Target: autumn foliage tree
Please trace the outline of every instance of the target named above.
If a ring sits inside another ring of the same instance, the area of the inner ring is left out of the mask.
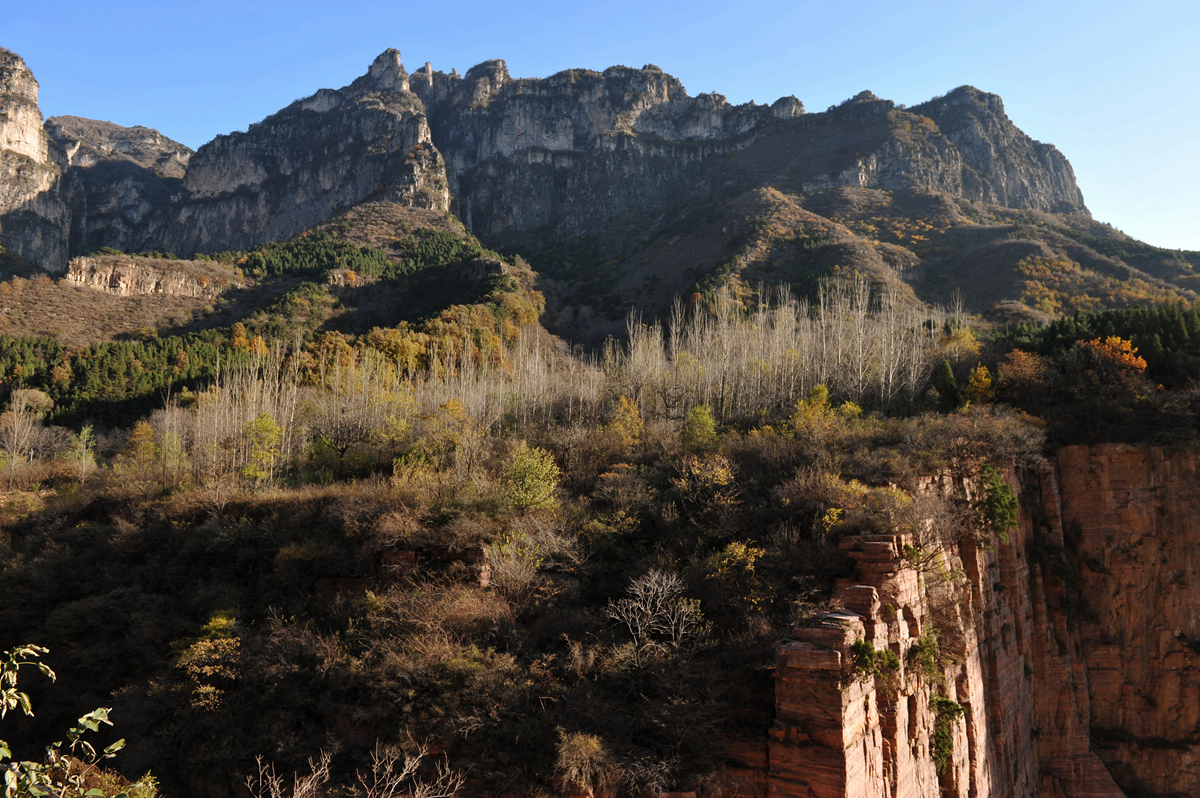
[[[1089,430],[1096,433],[1104,423],[1114,421],[1137,401],[1150,393],[1151,387],[1145,376],[1147,364],[1130,341],[1114,336],[1077,342],[1062,358],[1062,373],[1066,393],[1079,404]]]

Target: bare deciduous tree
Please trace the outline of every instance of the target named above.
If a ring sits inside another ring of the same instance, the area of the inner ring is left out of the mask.
[[[16,389],[12,391],[8,410],[0,418],[0,451],[5,455],[5,469],[8,473],[8,490],[14,489],[16,476],[21,465],[33,459],[40,432],[44,412],[52,408],[53,404],[43,392],[31,389]]]
[[[372,767],[369,773],[355,772],[365,798],[452,798],[465,783],[465,774],[451,769],[445,759],[436,764],[434,778],[429,782],[416,775],[429,751],[425,745],[418,745],[413,753],[406,753],[394,746],[385,746],[377,741],[372,757]]]
[[[291,790],[286,790],[284,778],[277,774],[273,763],[265,763],[262,756],[256,757],[257,773],[246,778],[245,785],[253,798],[319,798],[322,794],[321,789],[330,779],[330,764],[332,756],[323,750],[315,760],[310,757],[308,761],[309,771],[308,775],[302,775],[298,772],[294,774]]]
[[[640,664],[656,654],[668,651],[678,654],[688,654],[703,641],[710,629],[699,608],[699,601],[683,597],[684,582],[675,574],[652,568],[647,574],[632,581],[627,590],[627,598],[609,603],[607,611],[609,617],[627,628],[634,640],[636,661]]]

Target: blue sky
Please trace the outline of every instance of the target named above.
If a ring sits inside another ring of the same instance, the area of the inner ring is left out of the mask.
[[[822,110],[865,89],[910,106],[965,83],[1003,96],[1009,117],[1032,137],[1058,146],[1071,162],[1093,216],[1158,246],[1200,250],[1200,1],[1123,2],[934,1],[734,2],[481,3],[238,2],[37,2],[17,0],[0,17],[0,44],[24,56],[39,81],[44,114],[71,114],[154,128],[195,148],[220,133],[241,129],[318,88],[343,86],[364,72],[375,55],[390,46],[400,50],[410,71],[430,60],[436,69],[465,69],[487,58],[504,58],[515,77],[545,76],[565,68],[655,64],[681,79],[691,93],[717,90],[735,103],[796,94],[810,110]]]

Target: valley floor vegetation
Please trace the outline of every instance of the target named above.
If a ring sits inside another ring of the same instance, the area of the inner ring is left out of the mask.
[[[424,339],[375,331],[281,342],[265,337],[215,343],[239,351],[181,386],[162,379],[136,398],[159,406],[124,425],[104,422],[98,396],[81,405],[71,390],[79,365],[53,391],[7,366],[8,406],[0,421],[0,642],[43,645],[57,682],[21,675],[34,715],[12,712],[0,727],[15,760],[36,761],[62,728],[99,706],[115,726],[96,725],[94,751],[127,739],[106,776],[71,794],[163,794],[346,795],[541,795],[707,789],[724,763],[723,740],[770,726],[772,642],[825,604],[833,581],[852,567],[836,546],[844,535],[899,530],[914,534],[911,562],[935,572],[938,547],[953,539],[1002,546],[1015,506],[998,488],[997,470],[1033,467],[1049,445],[1123,434],[1194,438],[1191,343],[1200,336],[1193,308],[1074,318],[1073,325],[982,335],[959,314],[915,308],[852,280],[825,285],[811,302],[783,294],[747,307],[721,296],[683,307],[662,325],[630,321],[628,339],[590,357],[570,352],[539,329],[524,303],[503,297],[423,327]],[[958,490],[934,494],[917,490],[925,475],[947,475]],[[165,371],[193,362],[186,347],[152,362]],[[996,488],[982,500],[961,489],[967,478]],[[43,364],[50,342],[15,342]],[[58,402],[80,411],[55,416]]]

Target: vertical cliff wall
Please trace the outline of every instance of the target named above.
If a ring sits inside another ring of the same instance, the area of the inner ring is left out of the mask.
[[[329,219],[335,211],[370,199],[445,211],[450,201],[442,157],[433,146],[422,103],[409,89],[409,79],[398,52],[390,49],[379,56],[362,78],[339,90],[324,89],[251,126],[247,132],[221,136],[200,148],[189,161],[182,192],[163,213],[152,216],[144,228],[144,240],[178,253],[246,248],[267,240],[283,240]]]
[[[69,208],[60,196],[61,164],[53,157],[56,153],[43,127],[38,100],[38,83],[21,57],[0,47],[0,245],[36,264],[53,271],[60,270],[65,266],[68,249]]]
[[[1125,794],[1168,797],[1200,795],[1200,632],[1196,609],[1200,604],[1200,478],[1196,453],[1107,444],[1063,449],[1052,466],[1025,479],[1027,504],[1009,541],[987,551],[967,542],[946,549],[936,567],[915,570],[904,563],[905,535],[844,538],[840,546],[856,563],[854,576],[837,587],[844,609],[797,628],[777,646],[776,717],[755,794],[833,798],[872,795],[907,798],[915,796],[1117,798]],[[899,668],[874,675],[859,668],[864,641],[874,650],[894,652]],[[944,657],[936,668],[921,667],[920,649],[934,634]],[[939,726],[950,751],[941,771],[934,762]],[[961,716],[939,718],[939,697],[961,706]]]
[[[1075,587],[1078,641],[1087,669],[1093,746],[1119,783],[1132,794],[1157,797],[1200,796],[1200,474],[1198,453],[1121,445],[1065,448],[1058,458],[1059,484],[1067,547],[1076,553],[1069,579]]]
[[[999,97],[966,87],[908,112],[866,91],[825,113],[807,114],[796,97],[734,106],[716,92],[690,96],[678,80],[654,66],[567,70],[546,78],[514,79],[501,59],[480,63],[463,75],[435,72],[428,63],[410,76],[396,50],[387,50],[350,86],[320,90],[240,132],[218,137],[194,153],[151,130],[60,116],[42,128],[35,79],[17,55],[0,50],[0,241],[50,272],[65,269],[67,254],[85,254],[100,246],[185,253],[250,247],[263,241],[284,239],[327,221],[338,211],[372,199],[441,211],[453,208],[470,230],[498,244],[596,234],[619,218],[657,217],[702,197],[731,197],[772,184],[806,195],[837,186],[936,191],[1011,207],[1085,211],[1068,162],[1056,149],[1031,140],[1007,120]]]

